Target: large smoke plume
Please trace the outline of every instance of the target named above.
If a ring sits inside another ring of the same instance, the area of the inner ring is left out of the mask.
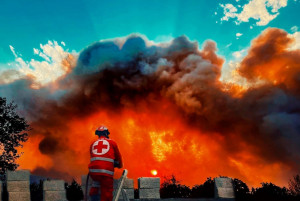
[[[300,50],[293,50],[289,48],[293,40],[285,31],[277,29],[267,29],[253,41],[246,57],[240,62],[240,66],[237,70],[242,77],[246,79],[251,87],[242,90],[237,83],[225,83],[220,80],[224,59],[216,53],[216,44],[212,41],[206,41],[201,50],[197,42],[193,42],[184,36],[176,38],[168,43],[154,44],[140,35],[131,35],[126,38],[97,42],[83,50],[79,55],[75,66],[71,66],[64,76],[49,84],[42,86],[38,89],[31,89],[34,79],[24,78],[0,86],[1,95],[6,96],[19,104],[23,114],[31,121],[32,130],[30,141],[24,147],[24,155],[20,162],[22,167],[31,168],[33,172],[68,177],[72,175],[76,177],[87,172],[87,166],[89,158],[88,147],[93,137],[94,129],[100,124],[106,124],[111,130],[111,135],[118,143],[131,177],[147,176],[151,169],[157,169],[160,175],[176,174],[184,183],[191,184],[201,183],[208,176],[224,175],[239,178],[253,185],[257,185],[264,180],[285,184],[288,178],[300,169]]]

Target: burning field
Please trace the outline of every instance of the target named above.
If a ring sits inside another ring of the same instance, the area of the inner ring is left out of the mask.
[[[86,48],[78,54],[65,52],[56,42],[43,47],[44,53],[36,51],[42,58],[48,50],[54,51],[57,56],[49,59],[53,62],[26,63],[12,50],[20,67],[20,72],[8,71],[1,75],[0,95],[17,102],[21,113],[29,121],[32,128],[29,140],[20,151],[24,152],[19,161],[21,168],[29,169],[35,174],[67,179],[76,178],[88,172],[87,165],[89,161],[89,146],[94,137],[94,130],[102,123],[110,129],[110,137],[117,142],[123,158],[125,167],[129,172],[129,177],[136,178],[143,176],[167,176],[173,174],[186,185],[202,184],[206,178],[220,175],[238,178],[251,185],[256,186],[263,182],[272,182],[278,185],[286,185],[288,180],[300,170],[300,50],[292,47],[296,39],[283,30],[272,28],[265,30],[252,42],[247,54],[241,61],[234,63],[235,68],[227,78],[222,77],[225,59],[217,53],[216,42],[206,41],[202,47],[184,36],[176,38],[170,42],[155,44],[142,36],[136,35],[97,42]],[[37,71],[48,65],[52,66],[55,71]]]

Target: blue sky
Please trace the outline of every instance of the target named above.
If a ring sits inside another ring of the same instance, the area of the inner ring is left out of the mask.
[[[37,57],[33,53],[33,48],[39,48],[40,44],[46,44],[49,39],[65,43],[67,49],[79,52],[92,43],[99,40],[124,36],[134,33],[141,33],[149,39],[157,42],[166,41],[181,35],[186,35],[189,39],[198,41],[201,46],[205,40],[210,39],[216,42],[219,50],[218,54],[224,56],[227,61],[231,59],[233,52],[242,50],[250,45],[251,40],[257,36],[268,27],[275,27],[283,29],[290,33],[295,32],[300,25],[299,19],[300,2],[296,0],[274,0],[269,2],[278,2],[270,6],[266,6],[267,11],[277,16],[264,25],[257,25],[258,20],[253,19],[248,13],[239,16],[248,18],[249,22],[242,21],[235,17],[224,19],[226,15],[224,7],[229,4],[237,8],[236,14],[240,14],[245,6],[254,0],[176,0],[154,0],[150,1],[134,0],[127,1],[117,0],[107,1],[93,0],[85,1],[81,0],[65,1],[53,0],[49,1],[41,0],[1,0],[0,5],[0,70],[14,67],[8,64],[14,61],[15,57],[9,46],[13,46],[26,62]],[[279,5],[276,12],[271,11]],[[269,0],[260,0],[267,4]],[[237,37],[237,32],[243,35]]]

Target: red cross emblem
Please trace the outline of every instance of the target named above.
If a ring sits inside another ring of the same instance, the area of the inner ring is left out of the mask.
[[[102,155],[108,152],[110,148],[109,142],[107,140],[101,139],[102,140],[98,140],[93,144],[92,149],[92,153],[98,155]]]

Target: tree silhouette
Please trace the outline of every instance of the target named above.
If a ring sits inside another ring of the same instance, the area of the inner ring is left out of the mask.
[[[43,199],[43,182],[44,181],[40,180],[39,183],[31,183],[30,186],[31,201],[42,201]]]
[[[282,188],[271,183],[262,183],[262,187],[254,189],[252,189],[253,198],[255,198],[252,200],[261,201],[269,200],[276,201],[284,201],[291,200],[291,196],[289,195],[288,190],[284,187]]]
[[[78,201],[83,200],[84,196],[83,197],[83,192],[81,186],[82,185],[79,185],[73,178],[73,180],[70,185],[67,183],[65,183],[66,193],[67,200],[72,201]]]
[[[184,185],[181,185],[174,175],[170,175],[172,176],[169,178],[165,177],[165,181],[161,184],[160,193],[161,198],[189,198],[191,193],[191,191],[189,187]]]
[[[27,131],[29,131],[29,126],[24,118],[19,116],[16,111],[17,106],[13,103],[7,103],[5,98],[0,97],[0,154],[1,152],[0,159],[0,174],[4,174],[6,170],[14,170],[19,166],[16,163],[16,159],[20,157],[16,148],[23,145],[20,143],[27,141],[28,137]]]
[[[210,198],[214,197],[214,186],[215,182],[214,181],[210,176],[204,183],[200,185],[196,185],[192,188],[191,193],[191,197],[194,198]]]
[[[262,187],[254,188],[250,191],[246,183],[236,178],[232,179],[235,193],[235,200],[238,201],[286,201],[300,201],[300,176],[296,175],[289,183],[289,189],[282,187],[277,186],[272,183],[262,183]],[[165,176],[165,181],[161,185],[160,194],[161,192],[161,198],[214,198],[214,180],[210,177],[202,184],[196,185],[191,189],[185,185],[181,185],[179,181],[178,181],[173,174],[171,177],[167,178]]]
[[[235,195],[237,201],[246,201],[251,200],[251,196],[250,191],[247,185],[247,184],[240,180],[235,178],[236,179],[232,179],[234,187]]]
[[[291,193],[295,196],[299,196],[300,198],[300,175],[297,175],[293,177],[294,178],[290,180],[289,183],[289,189]]]

